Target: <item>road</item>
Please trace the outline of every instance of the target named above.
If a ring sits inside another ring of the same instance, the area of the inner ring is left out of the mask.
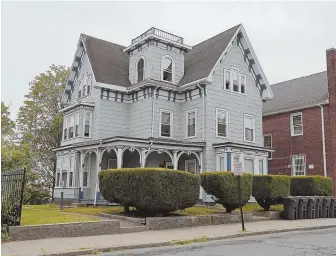
[[[157,248],[141,249],[102,254],[106,256],[173,256],[245,256],[316,256],[323,256],[336,255],[336,228],[312,231],[292,232],[255,236],[235,239],[231,239],[179,246],[173,246]]]

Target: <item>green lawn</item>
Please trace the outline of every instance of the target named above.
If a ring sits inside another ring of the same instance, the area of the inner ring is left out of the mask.
[[[52,207],[48,207],[42,206],[39,210],[39,206],[30,207],[30,206],[26,207],[25,205],[22,212],[21,225],[28,225],[51,224],[60,223],[77,222],[96,221],[100,219],[92,216],[84,216],[63,212],[62,212],[55,207],[51,211]],[[49,208],[49,210],[45,210],[45,208]]]
[[[119,214],[123,212],[123,207],[119,206],[112,206],[103,207],[105,206],[93,207],[79,207],[65,208],[62,210],[55,205],[51,204],[45,205],[27,205],[23,207],[22,216],[22,225],[54,224],[55,223],[77,222],[90,221],[96,221],[100,219],[97,216],[101,213]],[[196,207],[191,207],[184,210],[179,210],[173,213],[177,215],[187,216],[206,215],[216,214],[225,212],[224,207],[220,206],[216,207],[212,206],[211,207],[203,206],[194,206]],[[264,210],[257,204],[248,204],[243,207],[243,212],[254,212]],[[276,210],[283,211],[283,205],[282,205],[271,206],[271,210]]]

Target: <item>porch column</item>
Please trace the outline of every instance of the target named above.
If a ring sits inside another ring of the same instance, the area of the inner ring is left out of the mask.
[[[79,200],[80,202],[83,198],[83,174],[84,166],[84,162],[85,152],[84,154],[82,150],[80,153],[80,160],[79,177]]]
[[[96,205],[98,199],[99,201],[100,199],[99,182],[99,180],[98,175],[101,169],[101,158],[100,156],[101,152],[97,147],[96,154],[97,152],[96,161],[96,168],[97,172],[95,186],[95,192],[94,205]]]
[[[118,169],[122,168],[122,160],[123,154],[122,149],[121,147],[117,147],[117,167]]]
[[[177,170],[178,165],[178,161],[177,156],[178,151],[174,150],[173,153],[173,164],[174,170]]]
[[[145,148],[141,148],[141,155],[140,157],[141,167],[144,168],[146,163],[146,155],[147,149]]]
[[[203,152],[200,152],[199,155],[200,163],[199,161],[199,165],[200,175],[203,171]],[[200,187],[200,193],[199,198],[201,202],[203,198],[203,190],[201,185]]]

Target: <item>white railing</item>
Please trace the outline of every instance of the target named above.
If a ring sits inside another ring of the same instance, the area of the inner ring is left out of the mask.
[[[132,44],[138,41],[139,41],[144,38],[150,34],[151,34],[167,39],[172,41],[175,42],[183,44],[183,38],[172,34],[158,29],[153,27],[152,28],[148,30],[136,38],[134,39],[132,39]]]

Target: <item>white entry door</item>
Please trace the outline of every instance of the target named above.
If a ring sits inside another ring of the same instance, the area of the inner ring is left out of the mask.
[[[193,160],[185,160],[185,171],[195,174],[197,174],[197,170],[196,159],[191,159]]]

